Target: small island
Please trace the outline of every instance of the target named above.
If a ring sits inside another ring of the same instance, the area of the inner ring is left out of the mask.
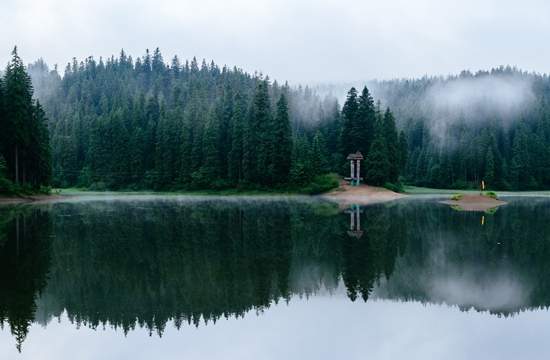
[[[495,209],[503,205],[507,204],[507,202],[498,199],[496,194],[493,192],[485,192],[487,193],[473,194],[457,194],[453,196],[450,200],[441,201],[441,203],[446,204],[451,206],[455,209],[462,211],[485,212],[490,210]]]

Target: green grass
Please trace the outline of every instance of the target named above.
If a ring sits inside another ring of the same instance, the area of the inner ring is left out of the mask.
[[[235,188],[215,190],[211,189],[198,190],[168,191],[152,191],[148,190],[138,191],[131,190],[103,191],[98,191],[81,188],[72,188],[54,189],[53,192],[63,195],[159,195],[206,195],[229,196],[278,195],[295,195],[304,194],[309,195],[320,194],[331,190],[339,186],[339,177],[335,174],[326,174],[315,177],[309,184],[301,186],[289,186],[278,188],[252,189],[242,188]]]
[[[463,199],[464,195],[465,194],[454,194],[451,199],[451,200],[455,201],[459,201]]]
[[[405,185],[404,188],[405,193],[412,195],[453,195],[458,193],[465,194],[479,194],[481,191],[473,189],[468,190],[456,189],[440,189]],[[523,195],[546,196],[550,196],[550,190],[539,190],[529,191],[519,190],[517,191],[498,191],[498,195]],[[490,196],[486,193],[495,193],[491,191],[484,193],[488,196]]]
[[[492,191],[486,191],[488,192],[484,192],[483,195],[489,197],[493,199],[497,199],[498,198],[496,193]]]
[[[407,194],[418,195],[438,195],[445,194],[454,195],[459,192],[463,194],[473,194],[480,192],[476,190],[468,190],[446,189],[438,189],[432,188],[420,187],[405,185],[404,190]]]

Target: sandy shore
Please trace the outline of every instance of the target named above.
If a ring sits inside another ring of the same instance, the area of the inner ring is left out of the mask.
[[[453,206],[459,206],[460,210],[467,211],[485,211],[507,204],[505,201],[498,200],[487,196],[479,195],[465,195],[459,200],[449,200],[441,201],[441,203]]]
[[[397,193],[384,188],[366,185],[354,186],[347,185],[347,182],[342,182],[339,188],[323,195],[326,198],[337,202],[343,205],[357,204],[358,205],[366,205],[386,202],[406,197],[407,195]]]

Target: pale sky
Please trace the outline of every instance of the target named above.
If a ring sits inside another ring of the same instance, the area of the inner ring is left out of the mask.
[[[134,57],[143,55],[146,48],[160,47],[167,62],[175,54],[185,59],[194,57],[212,59],[220,65],[238,66],[249,72],[259,71],[281,81],[318,83],[348,81],[456,73],[464,69],[485,69],[504,64],[515,65],[526,70],[550,73],[550,1],[538,0],[361,0],[90,0],[0,0],[0,64],[4,68],[14,44],[19,46],[20,54],[27,63],[42,56],[49,65],[57,63],[62,69],[73,56],[79,59],[92,55],[96,58],[119,54],[121,47]]]

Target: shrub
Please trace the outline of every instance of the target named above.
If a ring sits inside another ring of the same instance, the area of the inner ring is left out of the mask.
[[[455,201],[459,201],[462,200],[464,195],[462,194],[454,194],[451,198],[451,200]]]
[[[338,187],[339,185],[339,177],[335,174],[325,174],[314,177],[310,184],[309,184],[303,188],[302,192],[313,195],[323,193]]]
[[[105,183],[101,181],[99,181],[91,184],[89,189],[93,191],[106,191],[107,189],[107,187]]]
[[[383,187],[391,191],[399,193],[403,193],[404,192],[404,188],[402,184],[400,183],[392,183],[386,182]]]
[[[498,198],[496,193],[492,191],[488,191],[484,193],[484,195],[493,199],[497,199]]]

